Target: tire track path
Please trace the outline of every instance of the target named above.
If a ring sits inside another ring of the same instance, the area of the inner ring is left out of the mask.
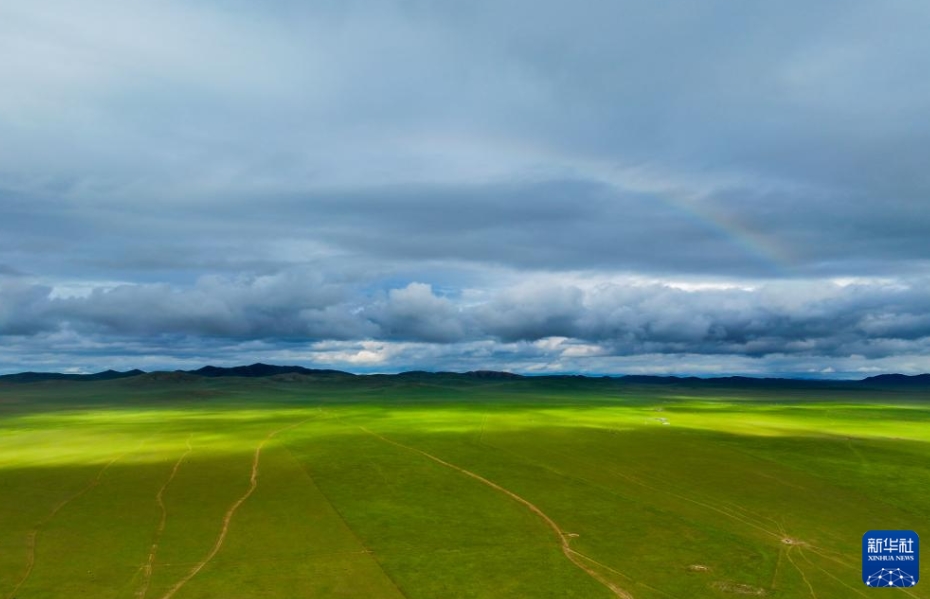
[[[813,599],[817,599],[817,596],[811,584],[806,576],[804,572],[794,561],[791,557],[790,551],[795,547],[790,547],[786,550],[785,554],[788,560],[791,564],[798,572],[801,576],[804,582],[807,586]]]
[[[62,500],[30,531],[26,541],[26,571],[7,596],[7,599],[15,599],[16,592],[24,585],[31,575],[36,562],[36,546],[39,540],[39,534],[42,530],[65,506],[86,493],[98,485],[104,474],[123,455],[119,455],[108,462],[100,470],[92,481],[71,495]]]
[[[144,599],[150,585],[152,572],[158,549],[158,545],[165,528],[167,519],[167,511],[164,502],[164,493],[176,476],[184,459],[192,452],[191,440],[194,433],[191,433],[186,440],[186,450],[176,461],[168,478],[156,494],[156,503],[158,504],[161,514],[160,520],[154,538],[147,561],[143,569],[143,583],[136,595],[140,599]]]
[[[221,548],[228,533],[230,523],[235,513],[244,502],[250,497],[257,487],[260,457],[262,449],[273,437],[282,432],[300,426],[311,419],[307,419],[300,422],[294,423],[271,432],[262,440],[256,448],[253,457],[250,478],[250,484],[248,490],[230,506],[224,516],[220,532],[213,546],[204,559],[193,567],[190,572],[186,575],[166,592],[161,599],[170,599],[188,582],[192,579],[214,558]]]
[[[51,511],[41,520],[37,524],[27,535],[27,564],[24,574],[10,592],[6,595],[6,599],[16,599],[16,594],[29,579],[35,566],[37,545],[40,532],[65,507],[97,486],[106,472],[111,466],[130,452],[128,451],[115,457],[105,464],[88,484],[76,492],[55,505]]]
[[[870,597],[867,594],[851,586],[838,577],[811,561],[803,552],[799,547],[800,556],[809,564],[835,580],[842,585],[856,593],[865,597]]]
[[[558,524],[536,505],[513,492],[473,472],[437,457],[422,450],[396,442],[366,428],[359,426],[361,430],[387,443],[419,454],[433,461],[470,477],[506,495],[528,509],[545,522],[558,538],[562,552],[573,564],[621,599],[633,599],[632,595],[617,586],[598,572],[586,564],[583,560],[595,561],[571,548],[568,535],[562,531]]]

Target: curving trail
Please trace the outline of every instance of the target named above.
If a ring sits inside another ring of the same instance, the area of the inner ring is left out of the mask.
[[[857,594],[868,598],[869,595],[851,586],[838,577],[816,564],[807,557],[799,547],[799,552],[802,558],[809,564],[813,566],[839,583]]]
[[[139,599],[144,599],[150,585],[153,567],[157,553],[159,541],[166,525],[167,513],[163,497],[165,491],[176,476],[182,462],[192,452],[191,440],[193,433],[191,433],[186,440],[186,445],[187,449],[177,460],[168,478],[156,494],[156,502],[158,505],[161,513],[161,517],[154,538],[147,561],[143,569],[143,583],[136,595]]]
[[[775,590],[780,568],[781,567],[782,559],[784,555],[787,550],[780,547],[777,560],[773,575],[772,580],[769,586],[770,590],[774,591]]]
[[[215,556],[219,551],[223,544],[227,535],[230,523],[235,513],[239,508],[251,495],[256,489],[259,470],[259,460],[262,449],[273,437],[284,431],[301,425],[311,419],[307,419],[278,429],[270,433],[259,443],[254,453],[250,477],[250,485],[247,491],[229,507],[224,517],[219,535],[211,549],[201,562],[197,563],[187,574],[164,594],[160,599],[169,599],[177,593],[182,587],[199,573]]]
[[[22,577],[9,593],[5,599],[16,599],[16,594],[30,577],[35,564],[36,548],[40,531],[45,526],[66,506],[98,485],[104,474],[112,465],[127,454],[123,453],[106,463],[92,480],[84,487],[60,502],[30,531],[27,537],[27,559],[26,568]]]
[[[616,596],[622,599],[633,599],[632,595],[614,584],[592,568],[585,564],[584,560],[596,562],[571,548],[569,537],[550,517],[534,504],[513,492],[471,471],[445,461],[433,455],[419,449],[405,445],[387,438],[364,427],[358,427],[363,431],[385,442],[407,450],[415,452],[431,460],[468,476],[504,494],[525,507],[542,519],[558,538],[562,552],[573,564],[609,590]]]
[[[794,561],[791,557],[790,552],[794,547],[790,547],[786,550],[785,554],[788,560],[791,564],[798,572],[807,586],[813,599],[817,599],[817,596],[812,586],[809,581],[804,572]]]

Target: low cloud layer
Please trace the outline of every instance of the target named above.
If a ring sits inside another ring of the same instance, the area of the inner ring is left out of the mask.
[[[382,291],[301,271],[246,278],[201,277],[194,285],[124,284],[72,296],[56,296],[52,288],[19,278],[5,278],[0,285],[0,335],[12,343],[32,339],[68,339],[80,352],[109,354],[134,345],[162,354],[194,352],[209,360],[211,347],[235,347],[227,359],[249,361],[251,352],[310,352],[316,361],[348,367],[391,370],[401,366],[429,367],[424,358],[462,354],[452,361],[469,368],[492,368],[500,358],[544,369],[568,359],[575,368],[592,372],[591,364],[608,364],[614,359],[648,355],[660,361],[688,356],[700,358],[705,365],[715,356],[723,366],[736,355],[760,365],[790,358],[793,364],[808,360],[829,369],[834,362],[887,360],[902,355],[930,357],[930,281],[833,283],[809,282],[772,282],[753,287],[686,287],[657,283],[580,280],[568,285],[551,276],[526,277],[494,291],[466,289],[443,295],[424,282]],[[443,346],[444,350],[422,353],[418,359],[389,348]]]

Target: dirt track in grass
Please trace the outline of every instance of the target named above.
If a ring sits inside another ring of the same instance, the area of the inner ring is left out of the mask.
[[[210,552],[199,562],[180,580],[163,595],[160,599],[169,599],[173,596],[187,583],[192,579],[214,558],[221,548],[226,538],[232,518],[241,505],[251,496],[257,487],[258,481],[260,456],[263,448],[274,436],[286,430],[294,428],[310,420],[310,419],[291,424],[271,432],[259,444],[254,451],[250,477],[250,484],[248,490],[229,507],[224,517],[220,532]]]
[[[533,503],[511,491],[473,472],[444,460],[417,448],[405,445],[387,438],[364,427],[358,427],[363,431],[387,443],[422,455],[433,461],[466,475],[506,495],[524,506],[543,520],[546,524],[556,535],[560,543],[560,547],[563,553],[573,564],[609,590],[616,596],[622,599],[634,599],[631,594],[617,586],[598,572],[585,564],[583,560],[595,563],[595,561],[571,548],[570,543],[570,535],[562,531],[556,522]]]
[[[167,522],[167,510],[163,500],[164,493],[176,476],[184,459],[190,454],[192,450],[191,441],[192,435],[189,435],[186,441],[186,450],[177,460],[168,478],[156,494],[156,503],[158,504],[161,514],[159,524],[157,528],[146,564],[143,568],[143,583],[136,595],[139,599],[143,599],[147,593],[151,580],[152,572],[158,549],[158,544]]]
[[[16,599],[16,595],[19,590],[27,581],[31,575],[34,568],[36,556],[36,549],[39,533],[62,509],[97,486],[106,472],[111,466],[126,454],[120,454],[104,465],[90,482],[82,488],[57,504],[52,509],[27,535],[27,558],[25,570],[21,578],[6,597],[6,599]]]

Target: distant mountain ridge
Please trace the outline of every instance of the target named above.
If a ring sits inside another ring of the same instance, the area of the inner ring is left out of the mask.
[[[130,378],[143,375],[155,381],[171,377],[181,380],[230,377],[258,378],[300,375],[307,377],[333,379],[363,377],[395,378],[402,380],[439,380],[447,378],[505,381],[553,379],[603,381],[612,381],[633,384],[684,385],[707,384],[734,386],[760,386],[850,384],[866,386],[897,387],[911,388],[918,387],[930,387],[930,374],[907,375],[894,373],[871,376],[860,380],[809,379],[785,378],[759,378],[739,376],[714,377],[639,375],[601,376],[573,375],[522,375],[503,371],[481,370],[462,372],[407,371],[395,374],[369,375],[360,375],[333,369],[314,369],[293,365],[284,366],[256,363],[250,365],[223,367],[209,365],[193,370],[157,371],[150,373],[137,369],[122,371],[109,370],[91,374],[80,374],[45,372],[25,372],[0,376],[0,382],[23,383],[47,381],[98,381]]]
[[[190,374],[208,377],[228,377],[232,376],[249,377],[265,377],[286,374],[301,374],[311,376],[355,376],[354,374],[342,371],[329,369],[310,369],[299,366],[281,366],[256,363],[247,366],[225,367],[205,366],[197,370],[185,371]]]
[[[123,372],[112,370],[107,370],[102,372],[90,374],[79,374],[44,372],[26,372],[4,375],[0,375],[0,380],[11,382],[33,382],[53,380],[93,381],[117,379],[137,376],[147,373],[138,369]]]
[[[883,374],[865,378],[860,382],[878,383],[888,385],[901,385],[905,386],[924,385],[930,385],[930,374],[906,375],[896,374]]]

